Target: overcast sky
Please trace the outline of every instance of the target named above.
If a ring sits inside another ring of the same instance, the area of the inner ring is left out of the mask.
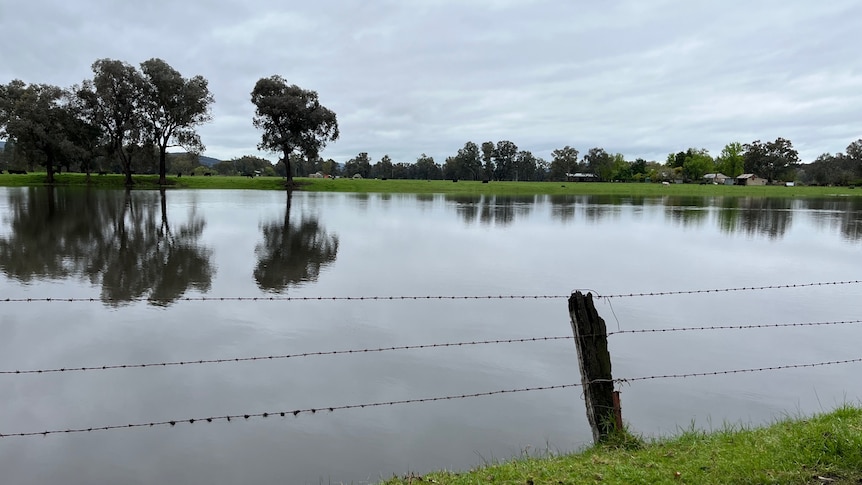
[[[583,153],[595,146],[633,158],[664,161],[668,153],[701,146],[716,156],[727,142],[789,138],[807,163],[823,152],[839,152],[862,135],[862,5],[861,0],[548,0],[364,0],[285,2],[270,0],[2,0],[0,7],[0,83],[12,80],[70,86],[92,76],[91,63],[105,57],[136,64],[153,57],[162,58],[187,77],[200,74],[209,80],[215,99],[212,122],[200,129],[207,156],[225,159],[253,153],[277,161],[278,155],[256,151],[260,135],[252,125],[251,91],[257,79],[279,73],[291,83],[318,92],[322,103],[337,114],[341,137],[321,154],[342,163],[363,150],[375,161],[388,153],[395,162],[413,162],[423,152],[441,163],[466,143],[507,140],[550,161],[550,151],[570,144]]]

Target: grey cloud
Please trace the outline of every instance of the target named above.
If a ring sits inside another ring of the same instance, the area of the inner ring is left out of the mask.
[[[211,156],[228,158],[254,152],[260,135],[252,128],[249,94],[257,78],[277,74],[320,95],[321,101],[338,114],[342,137],[322,154],[343,161],[365,150],[375,160],[388,153],[396,161],[411,161],[424,152],[441,162],[468,141],[508,140],[547,159],[554,148],[571,145],[584,152],[595,145],[633,157],[663,160],[667,153],[696,145],[717,153],[727,142],[790,138],[806,161],[823,152],[837,152],[862,134],[862,63],[856,51],[862,40],[858,26],[862,5],[853,0],[813,3],[805,0],[744,2],[689,2],[680,0],[595,2],[507,1],[325,1],[289,5],[267,0],[220,2],[158,0],[146,3],[96,1],[58,2],[12,0],[1,7],[0,30],[22,42],[0,46],[0,83],[13,78],[68,86],[90,76],[89,65],[100,57],[113,57],[135,64],[151,57],[162,57],[187,76],[205,75],[216,98],[213,123],[200,130]]]

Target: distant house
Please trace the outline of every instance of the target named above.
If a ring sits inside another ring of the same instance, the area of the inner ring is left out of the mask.
[[[587,173],[566,173],[567,181],[578,182],[594,182],[599,180],[595,174]]]
[[[733,185],[733,179],[721,173],[712,173],[704,175],[703,179],[704,182],[709,184],[728,185]]]
[[[323,178],[325,177],[323,173],[319,171],[315,173],[309,175],[310,178]]]
[[[357,173],[352,176],[353,179],[361,179],[363,178],[361,174]]]
[[[744,185],[748,186],[759,185],[767,185],[767,180],[756,176],[755,174],[749,174],[743,174],[737,177],[736,178],[736,185]]]

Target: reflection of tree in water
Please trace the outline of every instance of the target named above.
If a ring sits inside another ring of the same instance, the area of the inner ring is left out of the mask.
[[[298,223],[290,221],[291,203],[291,196],[288,192],[284,220],[261,225],[263,240],[255,249],[258,260],[254,273],[254,278],[261,289],[274,292],[280,292],[292,285],[298,285],[305,282],[316,281],[322,268],[335,261],[338,249],[338,238],[327,234],[315,217],[303,215]]]
[[[638,206],[644,204],[644,198],[639,198],[611,195],[564,195],[562,196],[550,196],[548,199],[551,205],[551,216],[563,222],[568,222],[580,217],[591,223],[597,223],[608,217],[619,217],[622,213],[622,208],[629,205],[634,205]]]
[[[750,236],[757,235],[764,235],[772,239],[783,237],[786,232],[790,227],[792,220],[792,200],[775,198],[724,198],[719,202],[718,222],[722,231],[729,233],[743,232]]]
[[[101,265],[106,269],[101,273],[103,301],[124,302],[146,296],[152,304],[167,305],[183,295],[190,287],[203,292],[209,291],[213,272],[209,261],[210,251],[201,249],[197,244],[205,226],[205,221],[194,212],[190,214],[189,222],[175,230],[171,229],[167,215],[165,189],[160,192],[160,219],[156,215],[156,205],[150,200],[141,203],[132,199],[127,191],[124,217],[118,217],[113,243],[119,250],[105,252],[106,257]]]
[[[825,225],[833,229],[839,230],[844,237],[852,242],[862,240],[862,199],[858,198],[846,199],[804,199],[803,207],[811,211],[813,222],[821,226]]]
[[[512,223],[516,217],[521,217],[529,215],[536,204],[536,196],[501,196],[485,195],[481,196],[447,195],[445,200],[456,203],[456,212],[463,218],[465,223],[471,224],[478,218],[481,224],[507,225]]]
[[[86,278],[100,287],[102,300],[107,304],[116,305],[145,297],[154,305],[168,305],[192,288],[202,291],[209,291],[213,272],[209,259],[210,251],[197,245],[206,223],[192,211],[188,223],[173,230],[168,222],[165,193],[135,192],[58,190],[46,188],[10,192],[9,201],[11,215],[8,219],[11,233],[8,237],[0,238],[0,268],[10,277],[27,282],[38,279]]]
[[[478,216],[480,207],[482,203],[482,196],[476,195],[452,194],[448,194],[444,196],[446,202],[453,203],[455,204],[456,213],[463,219],[465,223],[469,225],[475,222]]]
[[[709,200],[701,197],[666,197],[664,200],[666,217],[674,223],[686,226],[699,226],[705,221],[709,214],[708,208],[709,204]]]

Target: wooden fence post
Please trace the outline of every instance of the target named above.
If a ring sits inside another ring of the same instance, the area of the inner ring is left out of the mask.
[[[621,415],[616,419],[619,408],[614,401],[614,384],[612,379],[610,355],[608,351],[606,323],[598,314],[593,303],[592,294],[583,295],[579,290],[569,297],[569,309],[581,373],[587,416],[592,430],[594,443],[604,442],[621,420]]]

